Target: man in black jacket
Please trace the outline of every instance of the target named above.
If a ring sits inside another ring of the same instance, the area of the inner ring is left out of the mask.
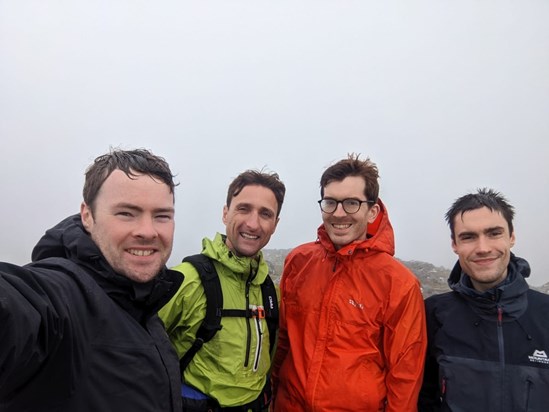
[[[423,385],[419,400],[419,411],[489,411],[498,412],[547,411],[549,388],[549,328],[547,322],[549,311],[549,296],[529,289],[525,279],[531,273],[527,261],[510,253],[515,241],[513,225],[514,209],[500,193],[488,189],[481,189],[476,193],[468,194],[457,199],[445,215],[451,231],[452,246],[459,259],[452,271],[448,282],[453,291],[428,298],[426,304],[429,343]]]
[[[174,187],[173,176],[165,160],[145,150],[115,150],[97,158],[87,170],[80,213],[64,220],[46,233],[33,250],[31,263],[21,267],[7,263],[0,263],[0,411],[61,411],[65,412],[108,411],[181,411],[180,380],[177,357],[156,314],[177,290],[182,281],[181,274],[166,269],[165,264],[171,252],[174,229]]]

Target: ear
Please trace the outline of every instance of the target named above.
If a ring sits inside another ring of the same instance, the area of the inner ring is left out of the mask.
[[[275,224],[273,228],[272,234],[276,233],[275,232],[280,219],[281,218],[277,217],[275,223]]]
[[[223,208],[222,216],[222,220],[223,224],[227,225],[227,220],[228,210],[229,210],[227,206],[225,205]]]
[[[457,245],[454,239],[452,237],[452,240],[451,245],[453,250],[455,254],[458,254],[457,247]]]
[[[510,241],[511,248],[514,247],[516,239],[515,237],[515,233],[514,232],[511,234]]]
[[[80,210],[81,220],[83,225],[86,230],[86,231],[91,232],[90,231],[93,226],[93,215],[90,207],[84,202],[83,203],[82,201]]]
[[[380,212],[380,208],[379,204],[376,203],[369,208],[368,213],[368,222],[369,224],[373,223],[376,219]]]

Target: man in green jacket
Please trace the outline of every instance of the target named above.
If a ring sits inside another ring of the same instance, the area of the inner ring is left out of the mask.
[[[222,220],[226,227],[226,235],[217,233],[213,240],[204,237],[201,253],[210,259],[219,277],[225,312],[262,314],[264,307],[261,287],[268,275],[269,269],[261,251],[275,231],[285,195],[285,187],[276,173],[247,170],[234,179],[229,187]],[[271,363],[272,351],[266,319],[260,315],[249,317],[232,314],[221,318],[221,329],[208,341],[203,344],[184,368],[182,389],[183,411],[221,411],[228,407],[235,411],[261,411],[267,408],[270,401],[270,384],[267,378]],[[185,274],[185,280],[177,293],[159,313],[180,360],[195,343],[197,332],[206,315],[207,302],[202,280],[196,267],[187,261],[173,268]]]

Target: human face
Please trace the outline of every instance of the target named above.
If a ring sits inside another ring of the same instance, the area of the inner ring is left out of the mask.
[[[137,282],[143,283],[152,280],[166,264],[172,249],[174,229],[174,197],[167,185],[147,175],[137,175],[131,179],[122,170],[114,170],[101,187],[95,202],[93,212],[88,204],[82,203],[81,210],[82,223],[115,272]]]
[[[278,205],[274,193],[270,189],[260,185],[248,185],[243,188],[237,196],[233,197],[229,207],[225,206],[223,210],[223,222],[226,226],[226,243],[229,249],[238,256],[254,257],[269,241],[276,228],[279,220],[276,215],[278,209]]]
[[[461,268],[470,278],[475,289],[479,291],[485,291],[502,282],[507,277],[507,269],[510,259],[510,250],[515,244],[515,233],[509,233],[509,227],[507,222],[500,212],[492,211],[486,207],[482,207],[454,216],[454,239],[451,244],[454,251],[458,256]]]
[[[337,250],[348,244],[357,241],[365,240],[367,235],[367,225],[375,220],[379,212],[379,205],[375,204],[371,205],[367,203],[363,203],[358,211],[353,214],[349,214],[344,211],[342,204],[339,203],[334,213],[330,214],[322,212],[322,217],[325,228],[332,242]],[[337,200],[352,198],[359,200],[369,200],[365,198],[365,179],[359,176],[349,176],[340,181],[333,181],[327,184],[324,188],[324,198],[331,198]]]

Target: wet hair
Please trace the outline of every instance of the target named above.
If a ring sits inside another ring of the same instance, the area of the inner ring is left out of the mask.
[[[444,216],[450,228],[452,240],[455,240],[454,227],[455,229],[455,216],[460,216],[469,211],[479,209],[485,207],[492,211],[501,213],[508,225],[509,233],[512,234],[514,229],[513,226],[514,208],[501,193],[489,188],[479,188],[476,193],[467,194],[457,199],[448,210]]]
[[[85,203],[94,211],[94,203],[103,184],[114,170],[121,170],[131,179],[135,178],[139,175],[147,175],[167,185],[170,189],[170,193],[174,193],[175,184],[173,178],[174,176],[171,171],[168,164],[164,158],[152,154],[149,150],[143,149],[128,150],[116,149],[111,149],[109,153],[97,157],[94,161],[87,169],[85,173],[85,181],[83,191],[83,198]]]
[[[360,154],[350,153],[347,158],[341,160],[327,168],[322,175],[320,181],[320,189],[321,199],[324,195],[324,190],[327,185],[332,182],[340,182],[350,176],[355,176],[362,177],[365,182],[365,189],[364,194],[367,200],[377,202],[379,194],[379,172],[376,164],[367,157],[365,160],[359,160]]]
[[[278,217],[281,211],[286,189],[284,184],[280,179],[277,173],[271,173],[261,170],[262,171],[254,170],[246,170],[237,176],[230,184],[227,193],[226,206],[229,207],[233,198],[239,195],[242,190],[247,186],[252,185],[257,185],[265,187],[271,190],[275,196],[278,208],[276,215]]]

